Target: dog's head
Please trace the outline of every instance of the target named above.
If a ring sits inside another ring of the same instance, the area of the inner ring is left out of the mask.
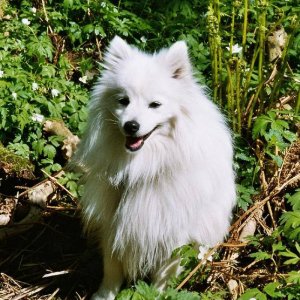
[[[128,152],[135,152],[141,149],[145,143],[151,143],[155,135],[161,135],[168,136],[174,126],[180,110],[183,109],[181,105],[182,99],[188,91],[188,84],[192,79],[191,67],[188,56],[187,46],[184,41],[177,42],[170,47],[154,54],[147,54],[129,45],[119,37],[115,37],[111,42],[104,58],[104,70],[100,82],[102,93],[102,104],[110,113],[109,121],[115,126],[117,124],[124,138],[124,143]]]

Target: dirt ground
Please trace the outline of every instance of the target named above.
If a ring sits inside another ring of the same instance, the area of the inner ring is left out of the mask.
[[[1,241],[0,254],[0,299],[50,299],[88,299],[90,294],[96,290],[101,278],[101,261],[94,245],[88,245],[87,241],[82,233],[80,221],[78,213],[74,215],[58,212],[47,212],[41,222],[35,223],[31,229],[23,233]]]

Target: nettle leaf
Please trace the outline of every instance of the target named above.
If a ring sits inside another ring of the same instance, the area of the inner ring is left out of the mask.
[[[292,271],[288,273],[288,276],[286,280],[289,283],[300,284],[300,271]]]
[[[237,187],[238,197],[238,206],[242,208],[243,210],[247,210],[248,206],[253,203],[252,199],[252,195],[256,194],[256,192],[254,188],[252,186],[248,187],[244,186],[240,184],[237,184],[236,187]]]
[[[43,151],[46,141],[43,139],[39,139],[35,140],[32,144],[32,147],[35,152],[39,155],[43,153]]]
[[[266,154],[270,156],[272,159],[277,165],[279,167],[282,165],[283,161],[282,157],[278,155],[275,155],[269,151],[266,151]]]
[[[64,0],[63,2],[63,6],[66,8],[72,8],[73,4],[74,4],[74,0]]]
[[[42,35],[38,37],[34,36],[33,36],[30,41],[27,45],[27,53],[28,55],[37,57],[40,62],[44,62],[48,58],[51,62],[53,58],[53,52],[54,50],[53,45],[51,40],[46,33]]]
[[[280,291],[278,291],[278,289],[281,285],[280,283],[275,281],[268,284],[264,287],[263,291],[269,295],[270,296],[274,298],[281,298],[285,295]]]
[[[139,281],[136,286],[136,291],[139,295],[143,297],[143,298],[140,299],[146,299],[153,300],[151,299],[155,300],[159,293],[157,289],[156,289],[152,286],[150,286],[146,283],[143,281]]]
[[[199,300],[200,298],[198,293],[194,292],[183,291],[179,291],[179,292],[174,289],[170,289],[166,291],[161,295],[159,296],[157,300]],[[206,297],[200,297],[204,299]],[[216,297],[213,298],[216,299]]]
[[[287,249],[286,251],[282,252],[280,252],[280,255],[285,257],[289,257],[291,259],[286,260],[284,263],[285,265],[292,264],[296,264],[300,261],[300,257],[295,253],[294,253]]]
[[[125,289],[123,290],[117,295],[116,300],[131,300],[133,296],[134,292],[132,289]]]
[[[300,190],[298,190],[300,189],[296,190],[296,193],[289,197],[288,197],[287,201],[292,205],[293,210],[300,210]]]
[[[283,225],[283,230],[286,236],[293,240],[299,240],[300,238],[300,210],[295,210],[297,211],[292,211],[283,213],[280,219],[280,224]]]
[[[49,158],[52,159],[55,157],[56,153],[56,149],[53,145],[49,145],[49,144],[45,146],[43,150],[44,155]]]
[[[277,243],[273,243],[272,245],[272,249],[273,253],[277,251],[282,251],[286,249],[286,247],[281,241]]]
[[[255,139],[259,137],[260,136],[264,136],[266,132],[268,126],[271,122],[271,119],[267,116],[264,115],[259,117],[255,120],[252,131],[252,137]]]
[[[282,133],[283,137],[291,143],[297,140],[297,134],[293,132],[286,130],[285,129]]]
[[[289,126],[288,122],[280,119],[278,119],[272,122],[271,123],[271,127],[272,129],[281,131],[284,129],[282,128],[288,129],[289,127]]]
[[[43,77],[47,77],[52,78],[50,77],[55,77],[56,70],[55,69],[52,65],[46,64],[42,66],[42,69],[41,74]]]
[[[0,128],[5,128],[6,126],[7,119],[8,113],[8,109],[4,108],[1,107],[1,103],[0,101],[0,106],[1,108],[0,113]]]
[[[30,157],[30,149],[28,145],[23,143],[24,142],[19,142],[21,143],[9,143],[9,146],[8,144],[7,149],[14,151],[14,153],[18,155],[23,157],[28,158]]]
[[[246,290],[246,292],[237,299],[240,300],[248,300],[252,298],[255,298],[257,300],[267,300],[267,296],[258,289],[256,288],[252,289]]]
[[[270,259],[272,256],[272,255],[266,252],[259,250],[261,251],[255,252],[250,254],[249,257],[256,258],[254,259],[258,261]]]
[[[62,168],[62,166],[60,165],[61,164],[55,163],[50,166],[50,170],[53,172],[57,172],[61,170]]]

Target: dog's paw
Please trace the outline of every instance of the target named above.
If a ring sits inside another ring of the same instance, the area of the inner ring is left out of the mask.
[[[114,300],[115,298],[115,294],[110,291],[106,291],[100,290],[98,291],[92,295],[91,299],[89,300]]]

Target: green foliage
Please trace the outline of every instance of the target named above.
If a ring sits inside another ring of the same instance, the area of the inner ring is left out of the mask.
[[[272,108],[282,95],[290,94],[296,96],[299,82],[290,70],[288,61],[293,60],[296,49],[299,49],[299,8],[297,1],[291,0],[285,1],[284,5],[277,0],[247,1],[234,1],[232,5],[224,5],[218,1],[210,0],[209,4],[208,17],[209,42],[212,61],[212,75],[213,97],[217,102],[227,107],[233,126],[237,132],[242,133],[244,127],[251,128],[256,111],[262,113]],[[269,45],[272,34],[283,27],[287,33],[286,39],[281,50],[282,53],[272,58],[268,52],[274,47]],[[299,63],[296,57],[295,73],[299,75]]]
[[[276,152],[281,151],[281,153],[293,142],[297,139],[297,134],[292,132],[291,128],[294,124],[296,122],[300,120],[299,116],[293,115],[293,112],[285,111],[269,110],[266,115],[262,115],[258,117],[255,121],[253,126],[252,135],[254,139],[258,138],[262,138],[266,141],[265,153],[269,155],[280,167],[282,163],[282,159],[280,155],[276,154]]]
[[[287,195],[288,202],[291,206],[292,210],[291,211],[287,211],[283,213],[280,219],[280,223],[283,229],[283,232],[286,237],[293,242],[294,241],[300,241],[300,192],[298,188],[293,195]],[[298,253],[299,251],[299,246],[296,242],[296,246]]]
[[[257,161],[245,139],[244,139],[239,135],[235,135],[235,158],[234,156],[235,165],[234,165],[237,175],[237,179],[238,181],[236,185],[238,196],[238,206],[244,210],[247,210],[248,206],[252,203],[252,196],[257,193],[257,185],[258,187],[257,178],[259,167]]]
[[[81,84],[70,81],[67,74],[73,70],[71,64],[62,64],[63,55],[58,65],[52,64],[56,51],[50,36],[45,32],[39,32],[40,24],[35,14],[29,12],[28,8],[24,9],[27,2],[23,2],[22,7],[27,14],[20,14],[20,18],[13,18],[3,22],[2,30],[5,34],[0,34],[0,69],[2,73],[0,80],[0,104],[1,108],[0,139],[8,148],[25,157],[29,158],[39,166],[55,172],[62,167],[55,161],[60,143],[53,137],[49,138],[43,134],[41,121],[37,121],[37,116],[41,116],[45,119],[54,118],[64,119],[74,133],[80,133],[85,123],[86,117],[86,104],[88,97],[88,90]],[[6,13],[17,16],[18,12],[11,6]],[[29,20],[29,26],[24,19]]]
[[[300,238],[300,210],[297,210],[293,211],[286,212],[282,215],[281,219],[281,223],[284,225],[283,230],[286,236],[293,240],[299,240]]]
[[[282,299],[287,297],[289,299],[298,299],[300,294],[300,289],[299,285],[300,281],[300,271],[293,271],[293,266],[299,266],[300,260],[300,247],[299,243],[300,239],[300,216],[298,208],[299,202],[299,190],[296,193],[289,197],[289,203],[291,204],[292,210],[284,213],[281,218],[280,227],[269,236],[259,236],[259,235],[252,237],[250,243],[257,249],[248,256],[254,258],[257,263],[263,264],[265,268],[272,272],[286,272],[286,276],[281,278],[281,280],[267,283],[260,292],[257,288],[248,290],[238,299],[250,299],[246,297],[253,297],[257,299],[267,299],[266,297],[273,299]]]
[[[144,282],[140,281],[135,285],[134,289],[126,289],[120,292],[116,299],[119,300],[199,300],[199,294],[195,292],[181,291],[178,292],[174,289],[169,289],[159,294],[158,290]]]

